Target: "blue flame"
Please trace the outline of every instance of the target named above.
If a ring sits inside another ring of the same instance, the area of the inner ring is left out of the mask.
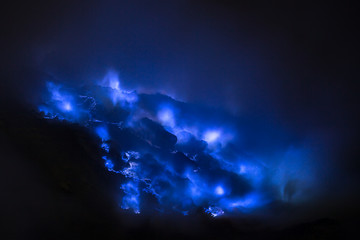
[[[108,94],[114,106],[115,105],[120,104],[122,108],[123,107],[126,108],[130,108],[137,102],[138,98],[136,92],[130,91],[124,90],[126,89],[121,89],[120,86],[119,76],[116,72],[112,71],[109,71],[108,73],[100,83],[99,85],[103,87],[108,88]]]
[[[214,217],[220,216],[224,214],[224,212],[221,208],[217,207],[210,207],[212,206],[208,207],[209,208],[205,209],[205,212],[210,214],[213,218]]]
[[[114,166],[113,162],[105,156],[103,156],[103,158],[105,162],[105,166],[108,170],[112,170]]]
[[[105,126],[103,126],[95,128],[95,130],[96,134],[100,137],[102,141],[106,141],[110,139],[109,133],[108,132]]]
[[[220,133],[219,131],[213,130],[211,131],[209,131],[205,132],[203,139],[204,140],[208,143],[210,143],[210,144],[215,142],[219,139],[221,134]]]
[[[140,213],[140,209],[139,207],[140,203],[139,198],[140,194],[138,189],[138,185],[137,181],[129,181],[121,186],[121,189],[124,191],[125,195],[123,198],[121,207],[124,209],[131,209],[135,212],[134,213],[138,214]]]
[[[215,189],[215,194],[221,196],[225,194],[225,191],[223,187],[221,186],[217,186]]]
[[[234,127],[207,116],[213,116],[200,108],[194,111],[192,106],[166,96],[139,94],[134,91],[128,91],[121,88],[118,75],[114,72],[109,72],[98,86],[92,88],[85,93],[80,90],[68,90],[57,84],[47,83],[48,94],[46,99],[39,109],[47,119],[64,119],[71,122],[76,122],[87,128],[97,136],[100,141],[99,149],[102,149],[104,166],[110,172],[123,175],[126,180],[120,187],[124,195],[119,206],[124,209],[129,209],[138,214],[143,206],[159,211],[175,211],[186,215],[190,214],[200,207],[207,213],[214,217],[235,212],[248,213],[275,200],[288,201],[292,199],[302,199],[302,191],[297,189],[295,182],[301,179],[303,186],[311,186],[314,174],[303,161],[311,157],[301,148],[280,149],[280,156],[269,156],[269,162],[274,164],[265,164],[266,160],[252,155],[244,154],[239,143],[234,140],[239,133]],[[156,206],[147,206],[147,199],[149,195],[156,200]],[[280,159],[275,162],[273,158]]]

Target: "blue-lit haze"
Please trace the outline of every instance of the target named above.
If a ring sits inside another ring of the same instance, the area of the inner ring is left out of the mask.
[[[90,87],[71,89],[58,83],[48,82],[43,104],[38,108],[49,121],[63,120],[79,124],[89,130],[98,140],[104,166],[108,171],[125,177],[118,190],[122,195],[119,206],[136,214],[144,212],[153,212],[180,213],[186,215],[195,213],[199,208],[212,216],[249,214],[274,202],[305,202],[311,198],[311,193],[317,181],[310,148],[290,142],[286,146],[280,145],[271,153],[244,151],[241,139],[241,129],[230,114],[226,116],[219,112],[214,114],[202,107],[179,101],[163,94],[147,94],[123,89],[116,72],[111,71],[104,78]]]

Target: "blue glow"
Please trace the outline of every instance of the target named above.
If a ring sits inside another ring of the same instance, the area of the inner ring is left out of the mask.
[[[223,208],[230,212],[234,211],[235,209],[245,213],[251,212],[253,210],[259,207],[263,206],[269,202],[270,201],[263,198],[260,193],[254,192],[246,195],[242,197],[225,199],[222,199],[219,203]]]
[[[101,145],[101,148],[105,150],[108,154],[110,150],[110,147],[107,143],[103,142]]]
[[[203,139],[207,142],[209,143],[213,143],[219,139],[220,135],[221,135],[219,131],[211,130],[213,131],[209,131],[205,132]]]
[[[190,141],[193,136],[188,132],[184,131],[181,131],[176,134],[178,141],[178,143],[186,143]]]
[[[107,127],[100,126],[102,127],[97,127],[95,130],[96,134],[103,140],[101,141],[106,141],[110,139],[109,133],[108,132],[106,128]]]
[[[247,166],[243,165],[240,165],[240,169],[239,173],[242,174],[244,174],[248,172],[248,170]]]
[[[135,213],[141,213],[140,205],[162,212],[174,211],[183,214],[190,214],[200,207],[207,213],[214,217],[226,214],[251,211],[275,200],[284,201],[299,201],[305,199],[305,187],[310,187],[314,182],[314,174],[311,168],[310,157],[305,149],[292,147],[278,150],[279,155],[258,157],[254,154],[245,154],[241,144],[235,140],[239,132],[236,128],[211,119],[200,107],[194,110],[193,106],[170,98],[166,96],[140,94],[122,89],[116,72],[110,72],[99,85],[84,93],[79,90],[66,89],[53,83],[47,83],[47,98],[39,109],[50,122],[58,119],[79,123],[101,139],[99,146],[102,151],[105,168],[113,174],[121,174],[125,180],[120,188],[124,194],[120,206],[124,209],[130,209]],[[156,200],[156,207],[145,205],[149,196]],[[298,181],[303,188],[297,186]]]
[[[209,208],[205,209],[205,212],[209,214],[213,217],[215,217],[220,216],[224,214],[224,212],[221,208],[217,207],[207,207]]]
[[[221,196],[225,194],[225,191],[222,186],[217,186],[215,189],[215,191],[216,195],[217,195]]]
[[[114,105],[120,104],[122,108],[130,108],[138,101],[138,97],[136,93],[137,92],[129,91],[120,88],[120,83],[119,76],[116,72],[112,71],[109,71],[107,75],[104,78],[99,84],[101,86],[109,89],[108,93]]]
[[[120,85],[119,76],[117,72],[113,71],[109,71],[104,78],[100,84],[102,86],[106,87],[110,87],[112,89],[116,90],[120,90]]]
[[[125,195],[123,198],[121,207],[124,209],[131,209],[135,212],[133,213],[139,214],[140,212],[139,203],[140,205],[139,196],[140,196],[138,188],[138,183],[135,181],[129,181],[121,186],[121,189],[124,191]]]
[[[140,153],[135,151],[126,151],[128,152],[123,152],[122,155],[122,161],[123,159],[126,163],[127,162],[132,159],[136,159],[135,160],[140,158]]]
[[[64,102],[62,108],[66,111],[71,111],[72,109],[72,107],[70,103],[68,102]]]
[[[113,162],[105,156],[103,158],[105,162],[105,167],[109,170],[113,170],[114,166]]]
[[[137,180],[139,179],[138,176],[137,172],[138,168],[138,164],[134,162],[129,162],[129,166],[128,167],[123,169],[122,174],[129,178],[133,178]]]
[[[58,107],[62,112],[69,112],[73,110],[72,102],[73,100],[72,96],[67,93],[66,93],[63,91],[61,91],[61,87],[58,85],[54,85],[56,84],[50,82],[47,84],[49,92],[51,93],[51,97],[52,101],[54,101]]]
[[[164,108],[160,110],[159,110],[157,114],[157,116],[161,123],[166,126],[174,127],[175,125],[175,119],[173,111],[169,108]]]
[[[244,162],[242,162],[239,167],[239,171],[238,169],[239,174],[250,180],[254,183],[258,183],[262,181],[263,179],[263,171],[264,169],[260,166],[254,163]]]

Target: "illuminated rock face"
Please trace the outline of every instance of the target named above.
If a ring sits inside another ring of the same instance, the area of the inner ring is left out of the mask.
[[[47,119],[64,120],[77,123],[89,129],[99,141],[99,148],[104,153],[101,160],[108,171],[125,176],[125,181],[119,184],[119,189],[123,194],[119,204],[122,208],[131,210],[135,213],[158,211],[163,212],[176,212],[188,215],[200,209],[214,217],[229,214],[243,214],[264,206],[274,200],[289,199],[288,183],[301,175],[305,181],[311,182],[311,172],[298,172],[299,164],[306,155],[303,150],[294,149],[286,151],[282,156],[285,160],[280,161],[280,169],[265,163],[254,154],[245,154],[240,150],[236,125],[226,120],[227,116],[223,115],[219,117],[211,111],[180,102],[164,95],[139,94],[134,91],[122,90],[115,73],[108,74],[101,84],[85,91],[74,89],[69,90],[60,85],[48,83],[44,103],[39,109]],[[290,198],[295,199],[301,195],[293,186]],[[286,163],[287,158],[291,159],[291,164]]]

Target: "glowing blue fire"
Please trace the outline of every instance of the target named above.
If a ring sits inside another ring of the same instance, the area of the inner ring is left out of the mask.
[[[165,108],[166,109],[162,109],[158,112],[157,116],[161,123],[166,126],[173,127],[175,126],[175,122],[174,115],[173,111],[171,109]]]
[[[221,208],[217,207],[210,207],[206,209],[205,208],[205,212],[210,214],[213,218],[214,217],[220,216],[224,214],[224,212]]]
[[[96,134],[100,137],[102,141],[106,141],[110,139],[107,129],[104,127],[99,127],[95,128],[95,130]]]
[[[204,136],[204,140],[209,143],[212,143],[218,140],[220,136],[220,132],[218,131],[209,131],[205,132]]]
[[[200,207],[207,213],[214,217],[234,212],[245,214],[256,208],[260,208],[273,201],[294,198],[300,199],[301,191],[295,191],[291,181],[295,176],[310,186],[313,174],[300,169],[306,169],[301,163],[305,156],[300,148],[283,151],[277,165],[264,164],[260,158],[245,154],[236,147],[240,143],[232,141],[238,133],[234,128],[208,117],[207,113],[200,108],[193,111],[191,106],[163,95],[138,94],[121,88],[117,73],[111,72],[98,85],[85,92],[67,89],[58,84],[48,83],[44,104],[38,107],[46,119],[62,119],[72,122],[76,122],[87,128],[98,137],[104,167],[110,172],[123,175],[126,181],[121,184],[120,189],[124,195],[119,205],[124,209],[130,209],[135,213],[143,212],[142,207],[151,208],[155,211],[174,211],[189,215]],[[149,198],[157,199],[155,205],[146,205]],[[288,158],[292,158],[292,164],[287,163]]]
[[[138,214],[140,213],[139,202],[139,197],[140,193],[139,192],[138,185],[137,181],[129,181],[121,186],[121,189],[124,191],[125,195],[122,201],[122,203],[121,207],[125,209],[131,209],[135,212],[134,213]]]
[[[120,84],[119,77],[117,73],[113,71],[110,71],[101,82],[100,85],[106,88],[107,88],[108,95],[110,96],[111,100],[114,105],[120,104],[122,108],[127,108],[132,107],[133,104],[137,102],[137,94],[134,92],[128,91],[120,88]]]
[[[105,156],[103,156],[103,158],[105,162],[105,166],[108,170],[112,170],[114,166],[113,162]]]
[[[224,196],[225,190],[222,188],[224,187],[218,186],[215,188],[215,191],[216,195],[222,196],[223,194]]]

